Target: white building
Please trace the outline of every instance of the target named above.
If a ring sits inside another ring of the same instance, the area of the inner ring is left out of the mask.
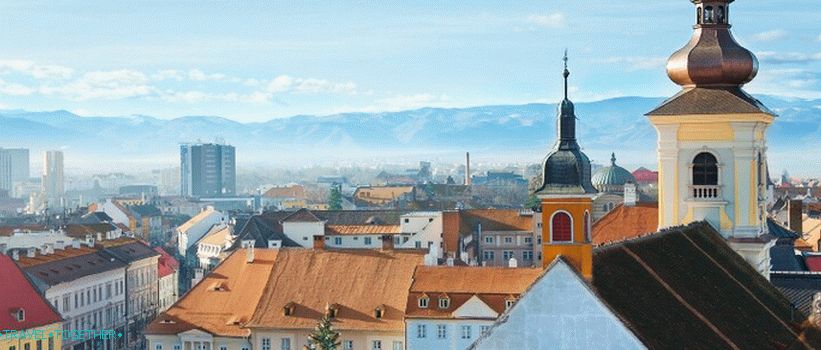
[[[166,310],[177,301],[179,284],[179,262],[159,246],[153,249],[160,254],[158,261],[158,311],[161,312]]]
[[[225,251],[234,244],[233,226],[228,224],[220,223],[212,227],[211,230],[198,241],[196,245],[197,246],[196,255],[199,262],[199,268],[208,271],[212,269],[221,261]]]
[[[214,225],[227,223],[229,219],[227,215],[214,209],[214,207],[209,206],[182,225],[175,230],[177,237],[179,255],[185,256],[188,250],[206,234]]]

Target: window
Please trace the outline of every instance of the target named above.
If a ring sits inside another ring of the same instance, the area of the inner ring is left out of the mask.
[[[75,292],[74,295],[74,309],[79,308],[79,296],[77,292]]]
[[[409,223],[409,219],[407,218],[405,218],[404,221],[405,223]]]
[[[353,341],[351,340],[345,340],[343,343],[343,350],[353,350]]]
[[[513,251],[504,251],[503,254],[503,260],[506,262],[515,257],[515,255]]]
[[[490,326],[486,326],[484,325],[480,327],[481,333],[481,335],[486,335],[490,328]]]
[[[249,347],[244,345],[244,346],[241,347],[241,350],[250,350]],[[180,349],[176,349],[174,350],[178,350]]]
[[[495,259],[495,252],[493,251],[483,251],[483,260],[486,261],[494,261]]]
[[[488,244],[492,244],[493,242],[493,237],[491,236],[486,236],[485,239],[485,243]]]
[[[504,243],[507,244],[512,244],[513,242],[513,237],[504,237]]]
[[[403,342],[401,341],[393,341],[393,350],[403,350]]]
[[[372,342],[372,350],[381,350],[382,348],[382,344],[381,340],[375,340],[373,341]]]
[[[219,349],[222,350],[228,350],[228,347],[224,345],[221,345]]]
[[[524,243],[527,244],[531,244],[533,239],[532,237],[525,237],[524,239]]]
[[[426,338],[426,325],[422,325],[417,325],[417,338]]]
[[[70,311],[70,295],[67,294],[63,296],[62,307],[64,308],[61,310],[65,312]]]
[[[542,223],[540,222],[537,223],[537,228],[541,229],[542,227]]]
[[[700,153],[694,158],[692,168],[692,184],[697,186],[704,185],[718,185],[718,163],[716,158],[712,154],[705,152]]]
[[[446,297],[442,297],[444,298],[439,298],[439,308],[442,309],[447,309],[450,305],[450,299]]]
[[[471,333],[472,329],[470,325],[464,325],[462,326],[461,327],[461,338],[464,339],[471,339],[472,335]]]
[[[712,24],[714,22],[713,11],[713,7],[711,6],[706,6],[704,9],[704,23],[708,24]]]
[[[30,343],[26,343],[25,345],[24,343],[24,350],[31,350],[31,348]]]
[[[505,300],[505,306],[506,310],[510,308],[515,304],[516,300],[514,299],[509,299]]]
[[[441,325],[437,325],[437,338],[440,339],[446,339],[447,337],[447,327],[446,325],[440,324]]]
[[[372,243],[372,238],[370,237],[365,237],[364,240],[364,244],[367,245],[371,245]]]
[[[48,350],[54,350],[54,337],[49,337],[48,342]]]
[[[37,340],[36,343],[36,350],[43,350],[42,344],[42,340]]]
[[[22,308],[17,310],[16,315],[15,315],[18,322],[24,322],[25,320],[25,312]]]
[[[334,244],[337,245],[342,245],[342,238],[340,237],[334,237]]]
[[[420,297],[418,301],[418,306],[421,308],[427,308],[429,303],[429,298],[425,296],[421,297]]]
[[[289,338],[281,338],[281,350],[291,350],[291,339]]]
[[[531,251],[524,251],[522,255],[523,255],[523,260],[533,260],[533,252]]]
[[[161,344],[156,344],[155,346],[155,350],[163,350],[163,345]]]
[[[563,212],[556,212],[551,220],[551,242],[572,242],[572,222],[571,218],[567,213]]]
[[[271,350],[271,339],[269,338],[262,338],[261,341],[261,350]]]
[[[180,344],[177,344],[173,345],[173,350],[181,350],[181,346]]]
[[[421,249],[421,241],[416,241],[415,244],[415,248],[417,249]]]
[[[587,242],[589,242],[593,239],[591,238],[590,223],[590,217],[589,212],[585,211],[583,224],[584,226],[583,231],[585,235]]]

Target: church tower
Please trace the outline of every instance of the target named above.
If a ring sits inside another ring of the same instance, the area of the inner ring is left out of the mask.
[[[769,249],[773,243],[767,234],[765,203],[766,199],[766,131],[776,116],[759,101],[744,91],[741,87],[755,78],[758,68],[758,61],[754,55],[735,41],[730,30],[730,4],[735,0],[691,0],[695,6],[695,23],[693,36],[689,42],[668,59],[667,73],[671,80],[682,87],[681,91],[647,114],[658,133],[659,191],[659,229],[704,220],[720,231],[733,248],[764,275],[769,276]]]
[[[575,130],[576,118],[573,104],[568,98],[568,78],[570,73],[567,67],[567,55],[565,52],[564,87],[564,98],[558,106],[557,115],[557,126],[558,138],[552,150],[544,160],[541,186],[534,192],[541,202],[542,228],[542,251],[544,266],[549,265],[560,254],[584,276],[589,279],[592,275],[592,258],[591,229],[592,199],[596,192],[591,182],[591,167],[589,159],[581,150],[576,140]]]

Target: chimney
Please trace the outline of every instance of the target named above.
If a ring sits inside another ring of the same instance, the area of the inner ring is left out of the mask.
[[[253,244],[246,247],[246,263],[253,263],[255,258],[254,246]]]
[[[515,258],[511,258],[508,262],[508,267],[511,268],[516,268],[518,267],[518,263],[516,259]]]
[[[469,152],[466,152],[466,161],[465,176],[465,180],[464,184],[468,186],[472,185],[471,184],[470,169],[470,156]]]
[[[636,184],[631,182],[627,182],[624,186],[624,206],[629,207],[635,206],[638,201],[638,197],[637,193]]]
[[[393,250],[394,248],[394,243],[393,236],[391,235],[387,235],[387,234],[381,236],[382,242],[382,250]]]
[[[101,232],[97,232],[97,241],[102,241],[102,239],[103,241],[102,234]]]
[[[447,258],[446,262],[447,266],[454,266],[454,258]]]
[[[788,214],[788,225],[789,229],[797,233],[801,234],[803,233],[802,214],[802,210],[803,202],[800,200],[789,200],[787,208]]]
[[[26,256],[30,258],[34,258],[36,253],[36,248],[27,248],[27,252]]]
[[[57,240],[59,241],[56,241],[54,246],[56,250],[57,249],[61,250],[65,248],[65,242],[61,240]]]
[[[314,235],[313,238],[313,249],[320,250],[326,249],[325,248],[325,239],[324,235]]]

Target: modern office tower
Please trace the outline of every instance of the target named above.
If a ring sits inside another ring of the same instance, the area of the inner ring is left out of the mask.
[[[42,186],[43,192],[49,200],[56,200],[62,197],[64,193],[64,172],[63,151],[47,151],[45,154]]]
[[[233,146],[222,144],[209,143],[207,144],[183,144],[180,149],[181,165],[180,171],[181,175],[181,195],[191,197],[207,197],[230,196],[236,194],[236,173],[235,150]]]
[[[30,177],[29,149],[6,149],[0,148],[0,190],[5,190],[11,192],[13,191],[15,183],[26,181]]]

